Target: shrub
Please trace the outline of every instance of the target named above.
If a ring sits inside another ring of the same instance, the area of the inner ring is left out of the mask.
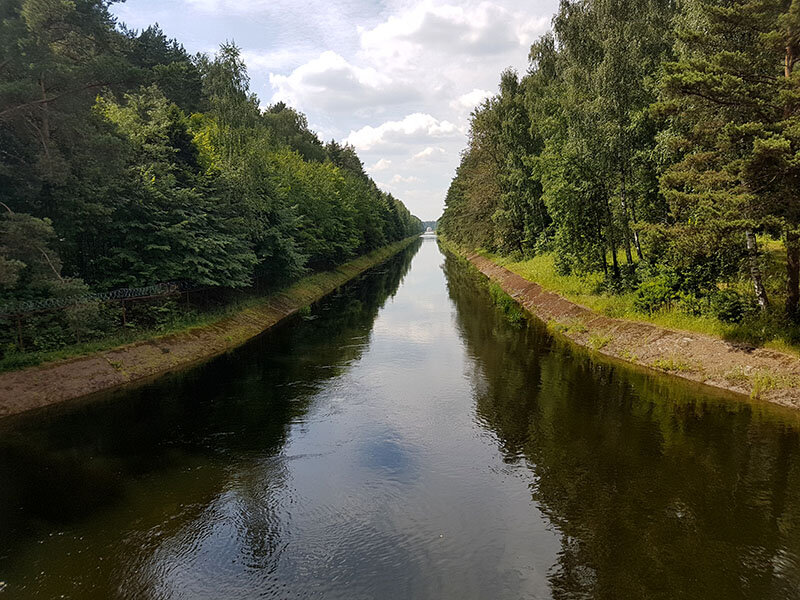
[[[691,292],[678,292],[677,296],[680,309],[687,314],[695,316],[699,316],[707,312],[707,303],[705,298],[702,298]]]
[[[666,276],[658,276],[641,283],[638,287],[634,301],[634,306],[638,311],[643,312],[653,313],[670,306],[676,295]]]
[[[730,289],[724,289],[717,292],[711,297],[711,306],[712,314],[722,322],[731,323],[740,323],[746,315],[749,309],[748,302],[737,291]]]

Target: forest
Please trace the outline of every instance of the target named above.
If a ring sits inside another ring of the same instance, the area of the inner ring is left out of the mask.
[[[794,69],[800,55],[800,2],[791,0],[562,0],[549,32],[532,45],[524,75],[507,68],[500,76],[499,92],[472,112],[468,144],[447,194],[446,208],[438,228],[448,240],[469,249],[482,249],[532,279],[614,316],[630,316],[726,335],[746,341],[791,346],[800,342],[800,197],[800,76]]]
[[[320,141],[301,113],[280,102],[263,109],[250,89],[246,67],[235,43],[224,43],[214,55],[190,55],[177,40],[168,39],[157,25],[136,32],[115,21],[109,10],[110,0],[4,0],[0,6],[0,299],[5,318],[0,319],[0,358],[24,351],[46,351],[104,336],[122,323],[130,330],[161,326],[178,312],[175,301],[140,303],[126,314],[117,304],[87,303],[15,318],[13,307],[125,288],[138,288],[177,281],[183,289],[213,290],[215,298],[228,298],[234,290],[274,291],[312,271],[324,270],[422,231],[421,223],[400,201],[377,187],[351,145]]]

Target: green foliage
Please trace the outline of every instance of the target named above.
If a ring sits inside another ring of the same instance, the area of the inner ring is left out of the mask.
[[[676,357],[665,359],[656,359],[649,364],[650,367],[668,372],[677,373],[685,373],[692,372],[696,370],[690,363]]]
[[[610,343],[613,339],[613,337],[609,335],[602,335],[597,334],[593,335],[590,335],[588,341],[588,346],[592,349],[597,351],[602,349]]]
[[[718,292],[712,296],[711,303],[712,313],[716,318],[725,323],[740,323],[748,313],[749,307],[745,298],[735,290],[731,289],[718,290]]]
[[[523,310],[515,300],[510,296],[496,283],[490,282],[488,285],[490,295],[494,304],[511,324],[518,325],[522,324],[526,318]]]
[[[660,276],[643,282],[638,288],[634,302],[634,307],[638,310],[650,314],[669,307],[676,297],[676,293],[666,276]]]
[[[617,281],[623,276],[619,251],[624,251],[627,265],[644,255],[638,223],[642,217],[664,218],[663,201],[658,198],[653,151],[657,131],[647,109],[657,96],[651,80],[653,71],[669,51],[672,38],[662,34],[675,9],[671,3],[654,0],[645,4],[628,0],[596,0],[592,2],[563,2],[554,20],[554,33],[545,35],[531,47],[529,72],[520,80],[510,70],[501,74],[500,93],[473,112],[469,148],[452,184],[441,228],[457,242],[519,257],[553,249],[561,273],[601,271]],[[479,237],[473,233],[477,226],[490,229]],[[638,36],[637,45],[627,41]]]
[[[115,218],[103,235],[119,241],[99,261],[103,270],[115,275],[100,282],[105,287],[130,286],[154,281],[185,280],[196,284],[226,287],[242,287],[249,284],[256,258],[248,242],[244,226],[233,205],[224,198],[221,183],[203,175],[198,159],[198,153],[188,129],[188,123],[181,110],[167,100],[156,86],[125,95],[124,104],[107,97],[98,98],[96,111],[111,124],[127,143],[127,164],[132,187],[117,199]]]
[[[734,289],[745,302],[744,318],[738,323],[724,322],[715,316],[712,307],[713,294],[702,298],[678,291],[671,301],[671,309],[660,308],[650,312],[646,307],[636,308],[638,290],[613,293],[609,291],[597,291],[604,283],[602,273],[583,275],[571,274],[565,275],[557,273],[554,254],[548,253],[521,261],[515,261],[495,255],[487,255],[491,259],[528,280],[536,282],[544,288],[603,315],[628,320],[652,323],[662,328],[690,331],[720,337],[735,343],[753,346],[764,346],[786,352],[797,353],[800,340],[800,327],[788,321],[780,309],[761,311],[754,309],[754,301],[749,294],[751,284],[746,279],[729,289]],[[582,333],[585,328],[579,321],[565,324],[547,324],[553,328],[565,332]],[[661,280],[666,288],[674,290],[674,280],[667,274],[647,276]]]
[[[667,0],[563,0],[553,20],[553,30],[531,45],[528,71],[520,78],[508,69],[501,74],[498,94],[477,107],[471,116],[469,142],[449,190],[440,226],[442,233],[458,244],[523,261],[545,255],[562,282],[574,276],[592,283],[590,293],[610,310],[625,313],[629,308],[653,318],[662,313],[735,325],[749,337],[777,338],[775,320],[800,321],[800,204],[796,202],[800,170],[800,78],[794,68],[800,58],[800,6],[795,1],[737,0],[690,0],[678,3]],[[778,261],[758,245],[768,237],[781,239],[786,258]],[[774,297],[785,298],[785,309],[770,306]],[[755,322],[770,322],[759,335]]]
[[[240,312],[265,305],[264,295],[254,289],[241,292],[223,302],[210,304],[201,311],[187,304],[172,297],[126,303],[127,326],[120,327],[122,312],[119,303],[102,303],[97,306],[99,313],[89,333],[78,340],[66,325],[65,312],[48,312],[26,315],[22,321],[25,345],[21,351],[16,342],[8,342],[0,347],[0,371],[14,370],[46,362],[85,355],[162,335],[176,333],[207,325],[213,325]],[[343,282],[391,256],[409,244],[407,239],[381,248],[339,266],[337,270],[311,274],[272,295],[295,304],[312,302]],[[14,320],[0,320],[0,337],[11,340],[17,329]],[[228,341],[241,341],[234,330]]]
[[[280,102],[262,112],[237,46],[225,42],[214,56],[192,56],[154,25],[139,32],[118,27],[109,12],[109,0],[10,0],[0,3],[0,212],[0,302],[39,299],[177,280],[220,291],[255,287],[262,292],[277,289],[312,270],[328,268],[421,231],[421,224],[400,201],[377,188],[351,146],[321,142],[302,114]],[[119,324],[120,316],[102,305],[83,305],[54,314],[26,317],[21,345],[45,351],[105,334]],[[169,302],[140,305],[128,315],[127,328],[166,326],[177,314]],[[3,348],[21,344],[14,322],[0,324]]]

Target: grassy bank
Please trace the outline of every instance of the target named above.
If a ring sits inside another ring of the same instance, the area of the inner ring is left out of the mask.
[[[275,303],[308,305],[338,286],[371,267],[389,258],[413,242],[418,236],[413,236],[404,240],[357,258],[331,271],[314,273],[305,277],[286,288],[265,296],[249,295],[212,310],[176,316],[157,328],[125,329],[101,339],[73,345],[53,351],[11,352],[0,359],[0,373],[17,370],[47,363],[86,356],[140,342],[214,326],[236,315]],[[231,342],[247,340],[235,340],[231,336]]]
[[[519,305],[546,325],[556,339],[564,339],[597,354],[714,387],[800,409],[800,362],[793,356],[768,349],[754,348],[733,344],[718,335],[706,335],[716,330],[701,326],[678,328],[669,314],[653,315],[651,319],[638,318],[624,304],[624,294],[611,297],[590,293],[572,277],[561,278],[541,257],[533,264],[541,269],[532,273],[542,276],[543,285],[509,269],[508,264],[531,275],[530,265],[524,270],[527,261],[503,261],[489,255],[465,251],[439,239],[448,254],[467,260],[488,279],[488,290],[496,306],[514,323],[520,318],[515,306]]]
[[[800,355],[800,344],[797,327],[789,325],[779,313],[753,314],[739,323],[727,323],[709,314],[699,314],[685,310],[680,302],[653,312],[644,312],[636,307],[637,292],[633,290],[611,293],[604,290],[602,273],[561,275],[557,272],[554,255],[546,253],[528,259],[518,260],[480,251],[481,255],[527,280],[538,284],[545,289],[606,316],[636,322],[648,323],[664,328],[704,334],[730,341]],[[771,273],[780,273],[784,267],[777,241],[773,243],[765,243],[767,249],[766,264],[766,281],[772,280]],[[731,282],[730,287],[744,294],[749,293],[749,281]],[[780,289],[772,288],[773,303],[780,306],[783,300]]]

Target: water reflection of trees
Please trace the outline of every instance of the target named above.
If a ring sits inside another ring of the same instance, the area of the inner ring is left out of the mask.
[[[351,285],[347,285],[314,307],[310,316],[297,317],[238,350],[186,372],[164,377],[150,384],[90,402],[6,420],[0,426],[0,548],[0,567],[13,561],[13,547],[62,524],[75,522],[119,504],[173,502],[194,507],[180,513],[180,519],[143,505],[139,533],[127,532],[132,541],[147,535],[149,528],[159,527],[159,540],[181,539],[182,529],[202,519],[226,486],[236,485],[242,540],[253,558],[271,553],[278,543],[274,516],[264,509],[269,493],[283,481],[281,468],[268,458],[281,452],[291,423],[309,410],[315,392],[361,356],[380,308],[396,292],[420,245],[419,241]],[[134,497],[129,481],[159,481],[153,497]],[[132,572],[143,565],[119,548],[119,572]],[[251,457],[251,468],[238,471],[225,468],[232,450],[244,461]],[[201,486],[183,473],[198,466],[205,469]]]
[[[498,437],[508,460],[525,459],[533,472],[532,497],[538,507],[562,535],[562,548],[549,575],[554,598],[733,598],[784,599],[796,597],[800,588],[800,447],[797,429],[778,413],[721,396],[716,398],[681,382],[592,361],[551,341],[538,323],[514,328],[491,304],[487,293],[476,293],[476,273],[450,257],[445,266],[463,340],[475,359],[476,378],[483,380],[476,399],[476,414]]]

